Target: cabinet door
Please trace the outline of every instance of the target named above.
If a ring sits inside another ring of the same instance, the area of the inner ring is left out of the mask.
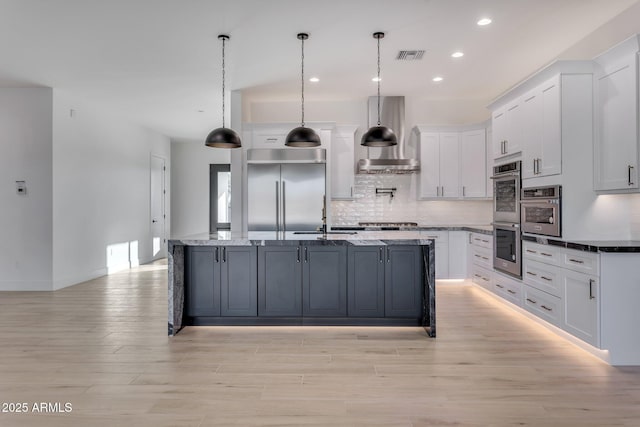
[[[421,316],[422,310],[422,265],[421,248],[414,246],[387,246],[386,254],[387,258],[385,269],[385,317],[417,318]]]
[[[219,248],[215,247],[187,247],[186,251],[187,263],[185,284],[188,297],[187,315],[192,316],[220,316],[220,302],[219,257]]]
[[[488,196],[486,192],[487,186],[486,143],[485,135],[485,129],[460,133],[460,145],[459,168],[460,174],[461,196],[467,198],[483,198]]]
[[[421,142],[420,151],[421,170],[420,171],[420,187],[419,198],[437,198],[440,194],[440,136],[436,133],[423,133],[420,138]]]
[[[459,135],[456,131],[449,133],[440,133],[440,163],[439,167],[440,175],[440,193],[441,197],[452,197],[456,198],[460,196],[459,173]]]
[[[353,317],[384,317],[384,276],[385,256],[384,247],[370,246],[350,246],[347,251],[348,255],[348,279],[347,283],[348,301],[348,316]]]
[[[304,246],[303,253],[303,316],[311,317],[336,316],[347,316],[347,286],[346,247],[324,246]]]
[[[343,134],[332,134],[331,157],[331,169],[332,173],[331,178],[331,199],[344,199],[349,200],[353,198],[354,172],[354,132]]]
[[[506,123],[505,154],[509,155],[520,152],[522,148],[521,110],[520,105],[520,100],[513,102],[507,106],[506,113]]]
[[[433,239],[435,243],[435,279],[445,279],[449,278],[449,231],[423,231],[421,234],[422,238],[429,239]]]
[[[221,279],[221,316],[244,316],[255,317],[257,314],[257,248],[250,246],[223,246],[220,259]]]
[[[467,255],[468,233],[463,231],[449,231],[449,237],[448,252],[447,256],[449,260],[449,270],[448,279],[462,279],[466,278],[467,272],[466,267],[467,259]]]
[[[506,110],[505,108],[494,111],[492,118],[492,143],[493,159],[501,158],[504,154],[503,151],[504,149],[503,142],[506,138]]]
[[[543,112],[542,110],[543,106],[541,95],[539,89],[534,89],[523,96],[521,108],[522,128],[522,179],[532,178],[537,175],[537,165],[542,155],[541,149],[543,134],[542,124]]]
[[[560,174],[562,161],[561,122],[561,85],[560,76],[556,76],[540,86],[540,92],[542,108],[542,134],[539,160],[537,164],[537,171],[539,176],[546,176]]]
[[[595,346],[599,346],[598,337],[598,294],[598,281],[595,276],[591,276],[568,270],[564,270],[564,321],[562,326],[566,331],[579,338]]]
[[[274,246],[258,248],[258,316],[302,316],[302,291],[301,280],[302,276],[301,259],[301,248],[290,246],[278,247]]]
[[[595,91],[596,103],[595,116],[596,120],[595,183],[596,190],[625,190],[638,188],[638,94],[637,55],[630,55],[627,60],[611,65],[596,77],[596,87]]]

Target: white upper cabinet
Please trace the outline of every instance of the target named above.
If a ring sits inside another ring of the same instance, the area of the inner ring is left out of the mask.
[[[355,156],[354,152],[355,142],[355,133],[358,126],[348,126],[337,126],[335,130],[332,134],[331,145],[331,184],[332,188],[331,195],[332,199],[345,200],[349,200],[353,199],[353,192],[355,164]]]
[[[558,75],[543,83],[524,95],[521,100],[522,158],[522,179],[561,174],[562,169],[561,120],[561,105],[560,76]]]
[[[638,190],[638,123],[639,119],[638,102],[638,38],[635,36],[595,59],[599,66],[594,81],[596,132],[594,148],[595,191],[627,192]]]
[[[521,152],[522,148],[522,132],[520,119],[522,110],[520,99],[517,99],[494,111],[492,116],[493,138],[493,149],[494,159],[498,159],[506,156],[510,156]]]
[[[485,129],[469,131],[460,133],[459,148],[459,164],[461,196],[467,198],[483,198],[487,197],[486,135]]]
[[[428,132],[420,134],[420,158],[421,164],[419,194],[419,198],[439,198],[443,197],[454,198],[459,197],[458,180],[458,133],[454,132],[432,133]]]

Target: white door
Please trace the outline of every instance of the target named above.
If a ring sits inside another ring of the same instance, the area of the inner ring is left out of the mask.
[[[151,158],[150,185],[150,220],[152,256],[152,260],[167,257],[166,247],[165,224],[166,215],[165,214],[165,159],[152,154]]]

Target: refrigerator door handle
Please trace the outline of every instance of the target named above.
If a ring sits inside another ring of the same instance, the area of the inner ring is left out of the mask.
[[[279,207],[280,203],[279,198],[279,182],[275,180],[275,189],[276,209],[276,219],[275,223],[276,227],[276,231],[280,231],[280,214]]]
[[[285,182],[283,179],[282,184],[282,224],[283,232],[286,232],[286,206],[285,193],[286,195],[285,186]]]

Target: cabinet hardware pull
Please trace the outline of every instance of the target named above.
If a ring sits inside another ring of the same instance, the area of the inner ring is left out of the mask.
[[[384,260],[383,247],[380,247],[379,250],[379,262],[382,263],[384,262]]]
[[[476,254],[474,256],[478,258],[482,258],[480,255]]]
[[[543,252],[540,252],[541,255],[548,257],[552,257],[552,254],[548,254]]]
[[[508,140],[505,140],[504,143],[504,154],[507,154],[508,152]]]
[[[215,262],[218,263],[219,261],[219,249],[220,248],[216,247],[215,254]]]
[[[485,243],[489,243],[489,241],[487,240],[482,239],[481,241]]]
[[[628,165],[628,185],[631,186],[635,184],[632,181],[632,171],[634,168],[634,166],[630,165]]]
[[[489,282],[489,279],[488,279],[484,277],[482,277],[482,281],[483,280],[487,282]]]
[[[578,260],[570,258],[569,261],[572,262],[580,264],[582,264],[585,262],[581,260]]]
[[[468,236],[469,242],[469,244],[472,244],[472,235],[470,232]]]
[[[474,274],[475,277],[480,277],[478,278],[482,277],[478,274]]]
[[[538,253],[537,252],[529,249],[526,249],[526,252],[534,254]]]
[[[507,289],[507,293],[508,292],[511,294],[515,295],[516,293],[516,292],[510,289]]]
[[[496,287],[503,289],[505,287],[503,285],[497,284],[496,283]]]
[[[465,197],[465,188],[467,187],[463,186],[462,189],[462,196]]]
[[[537,304],[537,301],[533,300],[529,298],[528,298],[525,300],[533,304]]]
[[[441,197],[444,197],[444,186],[441,186]]]
[[[552,310],[552,309],[545,306],[546,305],[541,305],[541,309],[542,308],[547,311],[551,312]]]
[[[540,276],[542,280],[543,279],[547,281],[551,281],[553,280],[549,278],[544,276]]]
[[[266,138],[267,141],[276,141],[279,139],[272,137],[270,138]]]
[[[227,258],[226,255],[226,247],[223,247],[222,257],[223,263],[226,263]]]
[[[482,255],[482,259],[487,260],[488,260],[488,258],[483,256]]]
[[[537,159],[533,159],[533,174],[536,175],[537,173]]]
[[[593,280],[595,279],[589,279],[589,298],[590,300],[595,299],[595,295],[593,293],[593,286],[595,281]]]
[[[475,241],[483,241],[479,238],[474,238]]]
[[[296,262],[299,263],[300,263],[300,248],[298,245],[297,250],[297,257]]]
[[[307,263],[308,261],[308,248],[306,247],[304,247],[304,262]]]
[[[537,276],[537,274],[529,271],[525,272],[529,275],[533,276]]]

